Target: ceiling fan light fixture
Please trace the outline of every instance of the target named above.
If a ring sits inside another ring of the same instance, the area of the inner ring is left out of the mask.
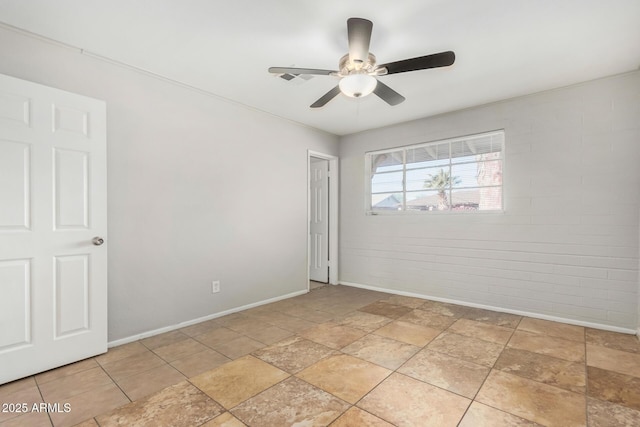
[[[352,74],[342,78],[339,83],[340,91],[348,97],[357,98],[366,96],[372,93],[375,89],[377,85],[377,79],[371,75],[365,74]]]

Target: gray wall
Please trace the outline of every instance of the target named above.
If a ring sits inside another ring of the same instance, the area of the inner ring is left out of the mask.
[[[63,47],[0,27],[0,73],[105,100],[108,112],[109,341],[117,340],[253,303],[307,289],[307,149],[337,155],[337,137],[301,126],[169,83],[132,70],[83,55],[79,51]],[[214,295],[210,292],[212,279],[221,279],[222,291]]]
[[[340,142],[341,176],[340,266],[342,282],[369,286],[480,305],[635,330],[638,325],[638,270],[640,175],[640,74],[635,72],[592,82],[343,137]],[[505,166],[504,175],[505,213],[365,216],[365,187],[364,154],[368,151],[477,133],[505,128]]]

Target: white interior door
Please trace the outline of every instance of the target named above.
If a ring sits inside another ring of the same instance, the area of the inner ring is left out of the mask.
[[[310,162],[310,247],[309,253],[310,257],[309,276],[311,280],[320,282],[327,283],[329,279],[329,247],[328,243],[329,229],[328,191],[329,189],[329,161],[324,159],[315,158],[311,157]]]
[[[6,76],[0,74],[0,384],[105,352],[107,347],[107,243],[93,242],[94,236],[106,240],[106,106],[104,102]]]

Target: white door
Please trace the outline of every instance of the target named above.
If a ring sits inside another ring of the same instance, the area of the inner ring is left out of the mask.
[[[107,347],[106,140],[106,106],[104,102],[6,76],[0,74],[0,384],[105,352]]]
[[[329,247],[328,243],[329,229],[328,211],[329,167],[329,161],[322,159],[311,157],[310,162],[310,259],[309,275],[311,280],[320,282],[327,283],[329,279]]]

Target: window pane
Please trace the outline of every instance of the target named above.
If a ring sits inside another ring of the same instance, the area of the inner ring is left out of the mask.
[[[415,170],[407,170],[406,175],[406,185],[407,191],[416,191],[421,190],[425,188],[425,181],[428,177],[428,171],[432,171],[432,169],[417,169]]]
[[[498,187],[483,187],[471,189],[456,190],[452,191],[452,211],[476,210],[480,210],[484,211],[489,210],[502,210],[502,188],[497,186]]]
[[[474,156],[475,153],[466,140],[458,141],[452,142],[451,147],[451,157],[457,161],[459,157],[465,157]]]
[[[496,152],[490,153],[480,154],[476,156],[476,160],[478,161],[497,160],[502,158],[502,152],[498,151]]]
[[[480,195],[480,190],[477,188],[473,189],[468,189],[452,191],[451,198],[452,198],[451,205],[453,211],[474,210],[478,210]]]
[[[391,192],[402,192],[403,188],[403,172],[402,171],[398,172],[381,173],[377,174],[372,177],[371,186],[372,193]]]
[[[487,186],[502,185],[502,160],[497,160],[495,161],[491,161],[481,162],[477,163],[477,179],[478,185],[483,186]]]
[[[407,210],[431,211],[442,210],[449,210],[449,195],[448,190],[431,190],[429,191],[407,192],[407,202],[406,204]]]
[[[393,171],[401,171],[403,168],[403,151],[396,151],[394,152],[384,153],[371,155],[371,171],[372,175],[377,173]]]
[[[388,211],[393,211],[402,210],[403,202],[403,197],[402,193],[382,193],[380,194],[372,194],[371,198],[371,202],[372,210],[377,211],[385,210]]]
[[[407,169],[426,167],[440,166],[449,165],[449,143],[444,144],[436,144],[414,148],[406,149]]]
[[[451,179],[452,183],[452,187],[456,188],[467,187],[474,187],[478,186],[477,178],[478,170],[478,163],[465,163],[467,164],[452,165]]]
[[[501,185],[502,181],[502,163],[499,159],[498,161],[492,161],[452,165],[452,180],[453,188],[459,188],[493,185]]]
[[[433,150],[427,150],[427,147],[421,147],[417,148],[411,148],[406,150],[406,161],[409,168],[409,164],[429,162],[437,159]]]
[[[435,160],[426,162],[414,163],[408,163],[407,165],[407,170],[414,169],[430,167],[448,167],[450,163],[450,159],[446,159],[442,160]]]
[[[452,186],[455,186],[461,179],[457,176],[452,174],[449,167],[438,167],[411,171],[407,171],[407,190],[430,189],[448,189]]]
[[[497,186],[495,187],[485,187],[479,189],[479,210],[502,210],[502,187]]]
[[[481,136],[454,142],[452,145],[452,157],[465,156],[469,156],[492,152],[492,136]]]
[[[501,150],[501,146],[494,143],[494,136],[488,135],[489,136],[477,137],[467,142],[472,152],[477,155],[493,152],[497,150]]]
[[[468,163],[477,161],[477,156],[466,156],[462,157],[459,157],[451,159],[452,164],[461,163]]]
[[[407,185],[407,191],[416,191],[424,189],[432,189],[449,188],[449,169],[448,165],[445,167],[441,167],[407,170],[406,175]]]

